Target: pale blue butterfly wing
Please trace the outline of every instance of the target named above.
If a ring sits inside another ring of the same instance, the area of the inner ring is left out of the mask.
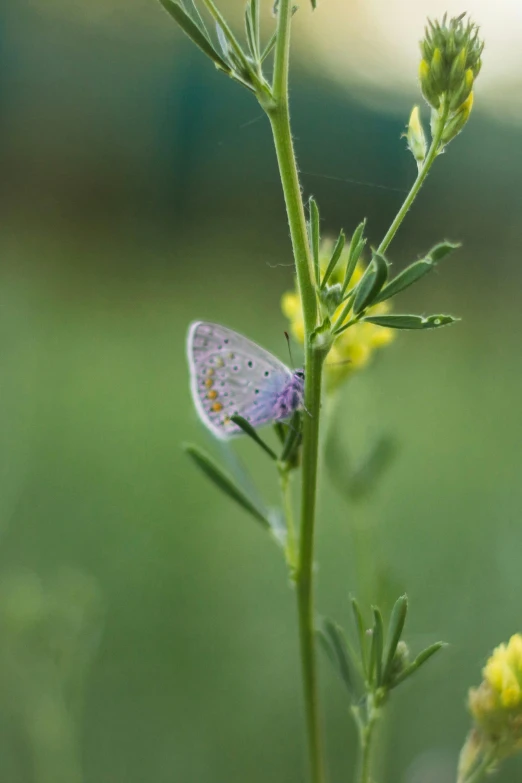
[[[220,439],[243,433],[241,429],[230,420],[231,415],[240,415],[256,428],[275,420],[277,401],[292,381],[293,374],[281,361],[253,342],[234,331],[220,325],[204,322],[195,322],[190,325],[187,341],[187,350],[191,379],[191,391],[196,408],[203,423]]]

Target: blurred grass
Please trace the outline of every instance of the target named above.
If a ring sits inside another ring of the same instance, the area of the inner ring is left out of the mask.
[[[1,287],[11,306],[2,310],[2,431],[11,433],[2,443],[3,477],[10,503],[4,510],[2,568],[24,567],[43,575],[66,563],[95,577],[108,607],[103,639],[88,682],[83,743],[86,780],[227,780],[302,779],[300,698],[292,596],[275,549],[261,531],[203,481],[179,450],[180,440],[205,440],[189,400],[184,354],[185,329],[191,316],[222,319],[283,355],[282,324],[274,294],[289,272],[249,262],[233,289],[247,283],[256,300],[227,296],[227,279],[205,286],[156,266],[119,279],[85,271],[68,279],[66,274],[22,275],[12,266]],[[468,725],[463,707],[467,686],[478,680],[482,662],[491,647],[517,629],[522,578],[519,565],[518,403],[522,378],[516,362],[517,334],[510,320],[497,319],[494,334],[481,315],[486,301],[468,305],[466,321],[437,335],[403,335],[370,371],[353,381],[342,404],[341,425],[355,451],[382,429],[399,438],[400,454],[371,507],[360,512],[375,538],[375,559],[395,593],[406,588],[413,604],[408,634],[414,647],[441,637],[452,645],[412,686],[396,697],[390,733],[393,750],[388,780],[396,780],[420,752],[431,749],[454,757]],[[360,590],[365,568],[357,581],[353,551],[354,514],[327,484],[322,493],[319,538],[319,606],[348,623],[347,592]],[[354,737],[335,680],[323,666],[334,781],[342,779],[349,766]],[[255,472],[262,487],[270,484],[267,464],[246,444],[239,444],[242,454],[254,457]],[[426,309],[440,299],[443,275],[450,281],[456,272],[449,267],[440,272],[439,292],[425,287]],[[242,263],[229,240],[226,261]],[[199,269],[205,260],[194,256],[190,261]],[[498,780],[512,779],[513,765]],[[132,271],[132,249],[124,253]]]

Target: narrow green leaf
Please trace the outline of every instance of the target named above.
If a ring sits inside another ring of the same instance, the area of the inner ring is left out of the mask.
[[[343,293],[347,290],[348,286],[351,282],[354,273],[361,256],[363,250],[366,245],[366,239],[362,237],[353,250],[353,254],[350,250],[350,255],[347,264],[345,275],[345,279],[343,283]]]
[[[277,456],[273,450],[265,443],[251,424],[241,416],[237,415],[231,416],[231,421],[241,428],[245,434],[246,434],[264,450],[273,460],[277,460]]]
[[[349,693],[350,697],[354,698],[354,686],[350,664],[350,655],[348,645],[343,630],[334,622],[328,618],[324,618],[322,625],[318,630],[319,635],[334,667],[344,683]]]
[[[343,302],[344,306],[339,316],[335,322],[333,326],[333,334],[335,335],[339,334],[346,329],[350,324],[350,320],[348,323],[344,323],[348,317],[352,308],[356,292],[356,287]]]
[[[437,652],[442,648],[447,646],[447,644],[441,641],[439,641],[431,645],[420,653],[419,654],[414,661],[412,665],[417,665],[417,668],[422,665],[426,662]]]
[[[352,253],[359,244],[363,236],[364,231],[366,224],[366,217],[356,228],[351,238],[350,243],[350,248],[349,252]]]
[[[345,245],[345,232],[341,229],[339,236],[337,240],[329,263],[321,283],[321,288],[324,289],[328,281],[335,269],[340,258]]]
[[[391,614],[387,637],[386,651],[384,656],[383,683],[387,684],[392,670],[393,662],[397,647],[403,631],[408,609],[408,603],[407,596],[403,595],[398,598],[393,607]]]
[[[354,616],[360,652],[362,666],[365,677],[369,677],[369,673],[367,657],[367,643],[366,630],[362,614],[358,603],[355,597],[351,595],[350,599]]]
[[[435,268],[434,262],[430,259],[422,259],[410,265],[389,282],[381,291],[375,300],[375,304],[389,299],[412,285]]]
[[[438,262],[451,252],[460,246],[459,244],[447,242],[443,242],[433,248],[427,253],[425,258],[419,260],[410,265],[400,273],[384,287],[375,301],[376,303],[384,301],[409,287],[435,268]]]
[[[176,0],[158,0],[164,8],[178,24],[189,38],[209,57],[213,60],[217,67],[230,74],[232,69],[218,53],[208,38],[190,16]]]
[[[319,256],[320,234],[320,222],[319,211],[317,203],[313,197],[310,197],[309,203],[310,219],[310,242],[315,274],[316,284],[320,286],[320,260]]]
[[[364,309],[371,305],[387,280],[388,274],[388,264],[384,256],[375,253],[371,262],[360,281],[357,287],[353,308],[354,315],[359,315]]]
[[[461,243],[454,243],[447,241],[445,241],[433,247],[426,255],[426,257],[431,259],[434,263],[438,262],[451,252],[461,247]]]
[[[188,2],[189,8],[188,12],[198,26],[208,39],[210,40],[209,34],[203,19],[196,4],[195,0],[185,0],[184,6],[186,10],[186,5]]]
[[[277,31],[275,31],[270,38],[265,47],[261,54],[260,61],[262,64],[272,51],[274,49],[277,39]]]
[[[223,29],[217,21],[215,24],[216,28],[217,38],[224,56],[227,61],[230,61],[231,51],[227,37]]]
[[[252,499],[241,489],[236,484],[230,476],[222,470],[210,455],[195,445],[191,444],[184,444],[183,448],[203,473],[225,494],[253,516],[258,521],[265,527],[270,527],[269,521],[266,517],[260,510]]]
[[[348,256],[343,285],[343,294],[347,290],[359,259],[366,242],[363,236],[366,223],[366,218],[356,228],[351,238],[348,252]]]
[[[373,607],[373,612],[374,622],[372,630],[372,636],[370,656],[370,671],[369,676],[370,682],[374,682],[378,688],[382,683],[382,669],[383,647],[383,636],[384,636],[382,615],[377,607]]]
[[[448,315],[433,315],[428,317],[424,317],[417,315],[409,315],[392,314],[380,316],[365,316],[362,321],[389,328],[412,330],[415,329],[429,329],[436,328],[454,323],[457,319]]]
[[[261,49],[260,36],[261,38],[260,27],[260,0],[251,0],[250,4],[253,29],[256,53],[257,53],[257,60],[259,60]]]
[[[261,62],[262,64],[274,48],[277,40],[277,29],[271,36],[264,49],[261,55]],[[291,11],[292,16],[298,11],[298,6],[293,6]],[[277,10],[276,3],[274,3],[273,11],[273,15],[277,17]]]
[[[256,39],[252,14],[251,3],[248,3],[245,10],[245,29],[249,50],[253,60],[257,63],[259,55],[257,50]]]
[[[402,671],[400,675],[390,684],[389,688],[394,688],[413,674],[436,653],[442,648],[447,646],[446,643],[440,641],[433,644],[420,653],[412,663]]]

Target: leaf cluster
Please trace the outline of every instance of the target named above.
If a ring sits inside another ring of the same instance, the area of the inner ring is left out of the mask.
[[[354,645],[340,625],[328,618],[324,618],[317,629],[318,637],[328,657],[346,689],[351,704],[355,707],[361,707],[370,696],[373,705],[380,706],[385,702],[391,691],[414,674],[437,652],[444,646],[444,642],[437,642],[424,649],[411,662],[408,648],[402,637],[408,610],[407,595],[398,598],[393,607],[387,629],[385,627],[382,614],[378,607],[372,607],[372,624],[367,627],[357,600],[352,597],[351,602],[355,641]]]
[[[165,10],[194,44],[214,63],[215,67],[254,93],[263,107],[267,109],[272,106],[272,86],[263,71],[264,64],[273,51],[277,40],[277,30],[273,31],[266,42],[262,43],[260,4],[261,0],[247,0],[244,16],[244,42],[240,41],[213,0],[197,0],[205,10],[211,26],[206,24],[196,0],[158,0]],[[277,15],[277,2],[274,6],[274,15]],[[296,11],[298,7],[293,7],[292,14]],[[315,0],[311,1],[315,9]]]
[[[320,221],[319,210],[315,199],[311,198],[309,204],[309,242],[314,266],[317,295],[324,316],[316,335],[329,331],[332,340],[356,323],[363,322],[394,329],[419,330],[432,329],[453,323],[456,319],[451,316],[442,314],[426,316],[407,314],[372,314],[371,309],[377,305],[391,299],[416,283],[430,273],[445,256],[461,245],[446,241],[435,246],[422,258],[412,263],[395,276],[390,278],[391,264],[379,250],[372,250],[371,259],[360,279],[354,284],[354,274],[367,242],[364,235],[366,220],[362,221],[355,229],[348,246],[344,230],[340,231],[323,275],[320,266]],[[336,272],[341,281],[332,285],[330,281]],[[339,276],[338,267],[344,262],[344,269]]]

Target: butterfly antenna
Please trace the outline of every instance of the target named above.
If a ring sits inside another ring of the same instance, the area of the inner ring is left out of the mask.
[[[283,331],[287,342],[290,358],[291,365],[292,369],[296,369],[295,368],[291,347],[291,344],[289,335],[287,331]]]

